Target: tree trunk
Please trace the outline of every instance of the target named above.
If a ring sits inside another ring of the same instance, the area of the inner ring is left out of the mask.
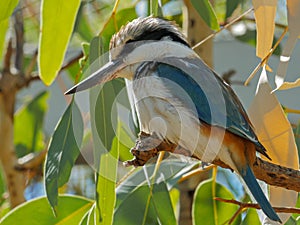
[[[25,183],[25,179],[23,174],[15,170],[15,166],[17,161],[17,158],[14,147],[14,138],[13,131],[14,133],[13,120],[14,110],[16,90],[15,83],[16,77],[8,73],[4,73],[0,80],[0,138],[0,159],[3,169],[5,175],[6,183],[9,195],[10,200],[10,204],[12,208],[20,204],[25,201],[24,195]],[[23,128],[26,129],[26,127]]]

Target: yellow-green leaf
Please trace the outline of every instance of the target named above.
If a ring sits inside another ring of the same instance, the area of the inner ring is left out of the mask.
[[[52,225],[57,224],[70,225],[79,224],[82,218],[88,210],[92,207],[93,203],[91,200],[81,197],[63,195],[59,197],[59,203],[57,207],[58,213],[57,217],[54,216],[51,209],[48,204],[46,197],[37,198],[31,201],[26,202],[10,211],[0,222],[1,225],[12,225],[16,224],[29,225]]]
[[[18,4],[18,0],[0,0],[0,21],[1,21],[8,18],[12,13],[14,9],[17,5]]]
[[[265,57],[269,52],[272,46],[274,32],[275,26],[275,20],[277,5],[277,0],[252,0],[253,5],[254,7],[254,11],[256,23],[257,31],[257,38],[256,55],[261,59]]]
[[[80,4],[80,0],[43,0],[41,7],[41,20],[39,50],[39,74],[41,79],[46,85],[50,85],[54,80],[58,74],[63,62],[64,57],[73,29],[76,17]]]

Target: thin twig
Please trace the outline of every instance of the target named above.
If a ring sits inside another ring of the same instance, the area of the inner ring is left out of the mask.
[[[243,208],[248,208],[261,209],[261,208],[258,204],[254,203],[245,203],[237,201],[233,199],[225,199],[217,197],[216,196],[215,200],[224,202],[238,205]],[[289,207],[273,207],[276,212],[279,213],[293,213],[300,214],[300,210],[299,208]]]
[[[208,165],[210,166],[203,167],[205,168],[200,167],[189,172],[185,174],[179,179],[178,183],[180,183],[194,176],[207,171],[212,169],[213,168],[217,166],[213,164]]]
[[[244,84],[246,86],[248,85],[250,81],[251,81],[257,72],[263,65],[267,64],[267,62],[268,60],[275,50],[280,43],[287,32],[288,31],[288,27],[286,27],[280,37],[277,41],[274,46],[270,51],[261,61],[256,67],[247,79]]]
[[[208,40],[212,38],[217,34],[231,26],[233,24],[240,20],[240,19],[249,13],[254,9],[252,8],[249,9],[242,14],[225,25],[220,29],[217,31],[209,35],[204,39],[192,47],[192,49],[194,49],[198,47]]]
[[[116,23],[115,19],[115,15],[119,4],[120,0],[116,0],[111,14],[110,16],[105,23],[102,29],[99,33],[98,36],[101,36],[105,29],[108,25],[110,21],[113,17],[114,21],[114,24],[115,22]],[[116,24],[115,23],[115,28],[116,28]]]

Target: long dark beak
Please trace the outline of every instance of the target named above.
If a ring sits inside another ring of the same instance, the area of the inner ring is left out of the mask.
[[[122,59],[118,60],[114,60],[107,63],[102,67],[87,78],[76,85],[72,87],[72,88],[65,92],[66,95],[71,94],[73,94],[77,92],[85,90],[94,86],[98,84],[102,84],[113,79],[117,76],[117,72],[121,70],[126,66]]]

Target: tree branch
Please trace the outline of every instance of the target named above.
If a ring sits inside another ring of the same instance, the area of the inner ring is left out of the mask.
[[[276,186],[300,192],[300,171],[278,165],[272,163],[261,159],[257,157],[253,165],[253,171],[257,179],[261,180],[272,186]],[[123,163],[126,166],[142,166],[151,158],[157,155],[161,151],[167,151],[188,156],[189,152],[179,146],[169,143],[165,141],[161,141],[155,134],[151,135],[142,132],[140,133],[135,145],[131,150],[131,152],[134,156],[134,159]],[[219,160],[214,160],[212,163],[218,166],[233,170],[223,162]]]
[[[23,49],[24,43],[24,32],[23,15],[22,10],[15,10],[13,17],[14,19],[14,26],[16,37],[16,43],[15,62],[15,68],[22,73],[19,74],[22,74],[23,68],[23,64],[24,56],[23,58],[24,53]],[[18,5],[18,8],[20,8],[20,5]]]

